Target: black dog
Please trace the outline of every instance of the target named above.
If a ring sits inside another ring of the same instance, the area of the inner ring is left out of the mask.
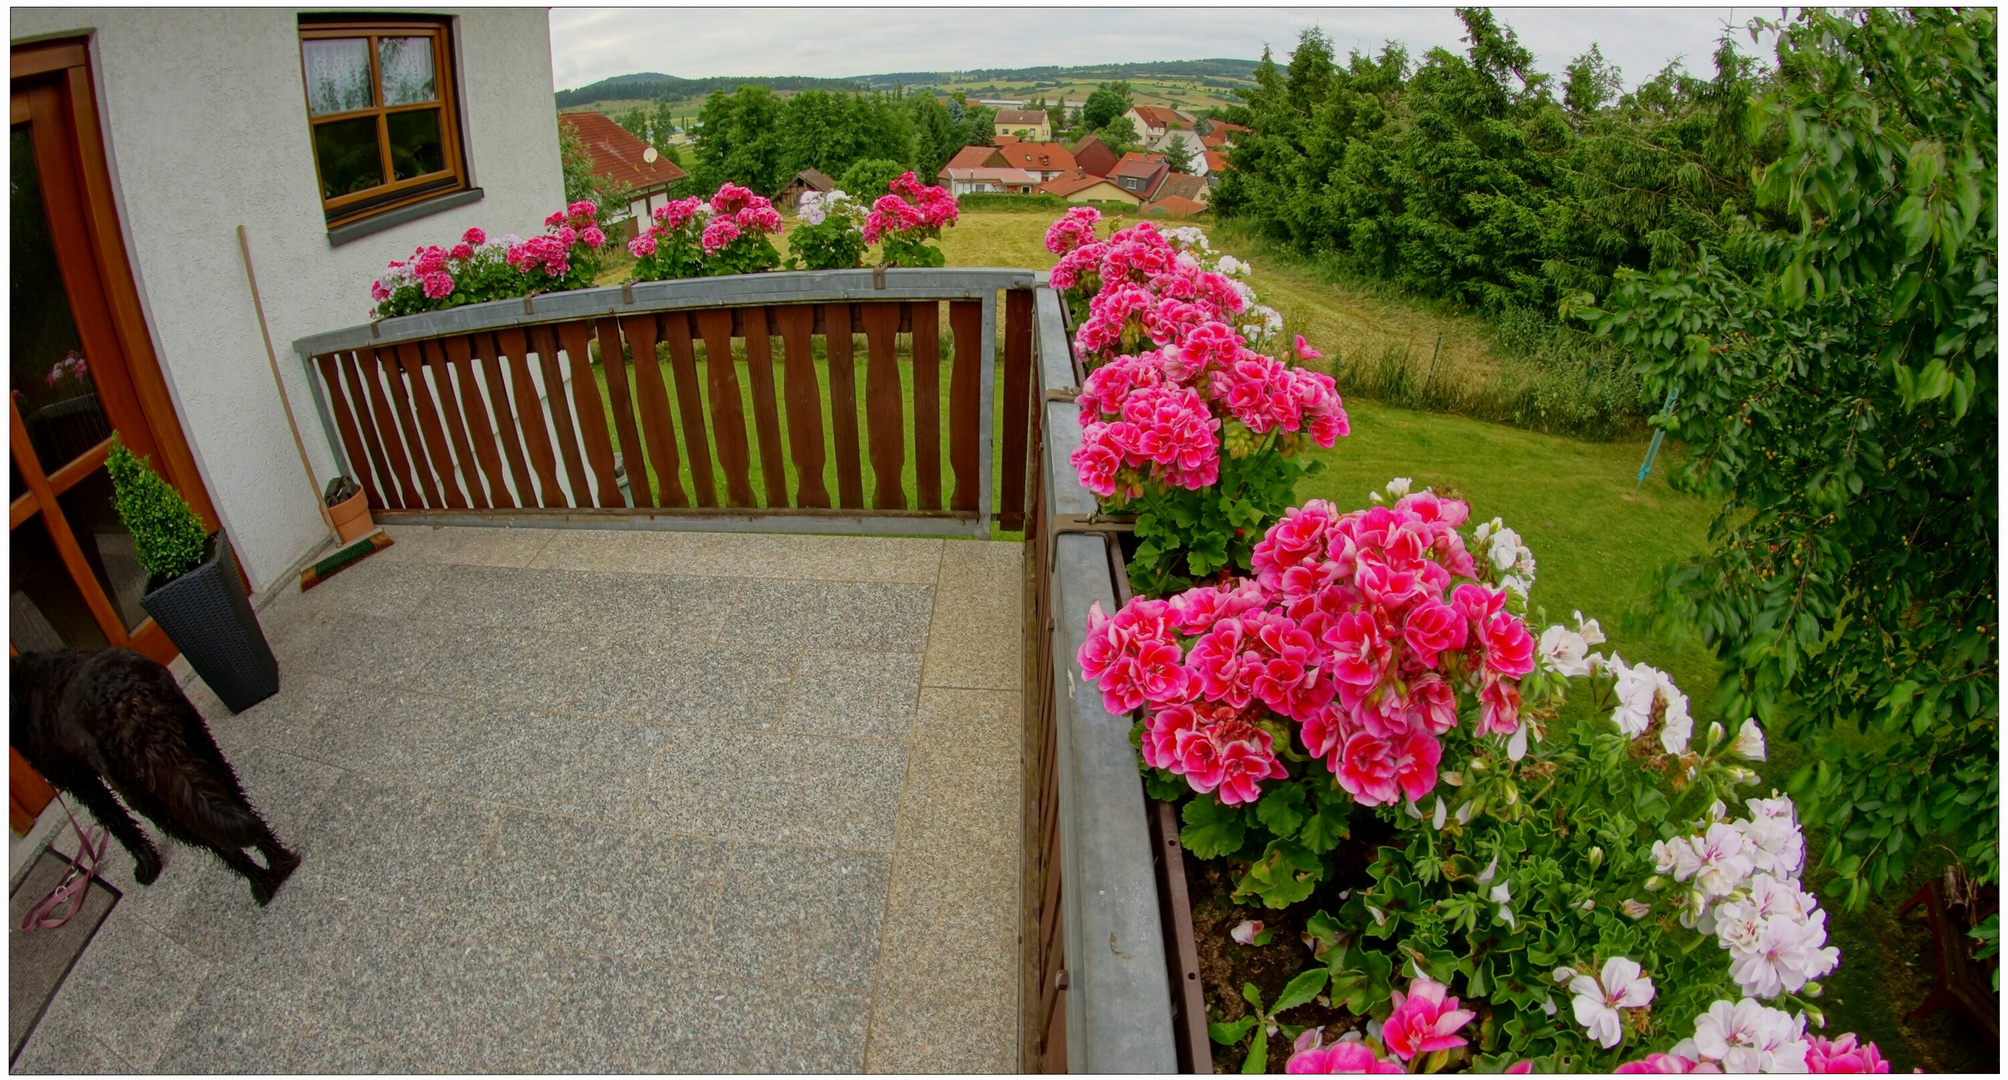
[[[249,804],[235,774],[218,749],[202,718],[165,667],[127,648],[87,652],[70,650],[19,655],[11,662],[11,744],[53,785],[76,796],[136,859],[135,881],[145,886],[158,878],[162,862],[152,843],[106,787],[107,780],[126,803],[180,842],[208,848],[250,883],[254,901],[264,906],[300,862],[298,855],[283,848],[261,816]],[[245,853],[252,846],[265,856],[263,867]]]

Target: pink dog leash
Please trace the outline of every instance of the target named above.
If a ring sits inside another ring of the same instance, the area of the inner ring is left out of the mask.
[[[103,858],[109,838],[103,825],[95,825],[86,833],[59,793],[56,800],[61,803],[80,842],[80,850],[75,857],[64,855],[52,846],[50,850],[70,863],[62,881],[27,913],[21,926],[22,933],[33,933],[41,929],[52,929],[62,926],[80,911],[90,883],[95,876],[97,863]]]

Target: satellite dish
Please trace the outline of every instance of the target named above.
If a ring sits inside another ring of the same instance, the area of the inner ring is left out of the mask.
[[[645,148],[642,156],[645,163],[654,164],[659,159],[659,153],[653,146]]]

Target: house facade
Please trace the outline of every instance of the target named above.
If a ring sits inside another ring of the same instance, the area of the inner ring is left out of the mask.
[[[964,168],[944,167],[936,179],[949,188],[951,194],[957,196],[976,193],[1030,194],[1041,181],[1041,177],[1022,169],[990,167]]]
[[[1076,141],[1069,149],[1076,161],[1078,167],[1095,176],[1106,176],[1115,169],[1120,159],[1118,155],[1108,148],[1097,136],[1087,135]]]
[[[558,120],[577,136],[592,158],[594,175],[631,192],[626,216],[606,223],[621,225],[630,238],[650,219],[656,208],[668,204],[670,185],[687,177],[684,170],[605,114],[590,109],[561,114]]]
[[[1038,193],[1056,195],[1073,202],[1109,202],[1137,206],[1143,201],[1137,194],[1125,189],[1112,180],[1077,170],[1075,175],[1047,181],[1035,189]]]
[[[1160,106],[1140,105],[1132,107],[1125,115],[1138,132],[1139,141],[1147,145],[1152,145],[1163,138],[1168,131],[1176,129],[1194,129],[1198,119],[1192,114]]]
[[[1029,142],[1049,142],[1053,136],[1049,115],[1044,110],[998,109],[993,121],[993,133],[998,136],[1014,136]]]
[[[451,245],[472,225],[495,236],[535,234],[563,198],[546,13],[538,9],[447,9],[354,16],[275,8],[203,9],[34,8],[12,12],[15,213],[14,273],[36,277],[35,304],[15,303],[13,387],[34,454],[15,456],[34,498],[13,523],[15,623],[25,603],[64,645],[127,644],[157,655],[164,638],[127,597],[131,541],[108,508],[101,439],[116,429],[229,538],[255,593],[290,584],[287,574],[327,539],[314,488],[341,470],[316,408],[316,389],[286,343],[367,319],[370,281],[422,244]],[[306,474],[273,373],[268,339],[315,479]]]

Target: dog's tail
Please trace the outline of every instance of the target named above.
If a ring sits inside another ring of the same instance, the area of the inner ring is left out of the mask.
[[[171,821],[199,841],[233,849],[252,845],[267,834],[266,824],[248,804],[235,775],[209,735],[203,719],[163,667],[153,680],[156,693],[128,695],[114,704],[116,737],[127,743],[120,753],[106,755],[107,775],[153,795]]]

